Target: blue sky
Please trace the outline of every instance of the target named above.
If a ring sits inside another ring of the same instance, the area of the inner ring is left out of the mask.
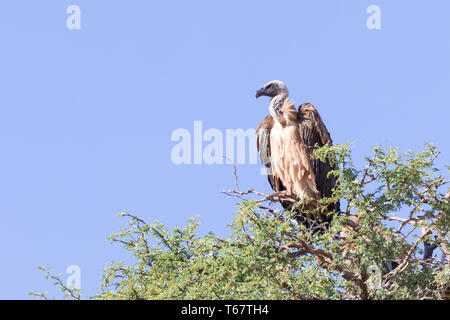
[[[255,100],[255,91],[269,80],[278,79],[287,83],[295,103],[311,102],[317,107],[335,143],[354,142],[354,160],[359,165],[374,144],[398,146],[402,150],[422,150],[425,142],[436,143],[442,153],[437,165],[449,165],[448,123],[450,116],[450,26],[448,1],[363,0],[357,1],[147,1],[103,0],[39,1],[7,0],[0,3],[0,34],[2,45],[0,53],[0,200],[2,211],[0,230],[0,299],[26,299],[30,291],[48,291],[51,296],[61,297],[56,288],[46,281],[37,266],[51,266],[54,273],[64,273],[68,265],[80,265],[82,290],[87,296],[98,292],[103,266],[112,259],[127,259],[126,251],[105,241],[107,237],[128,221],[115,215],[124,209],[148,221],[159,220],[170,227],[183,225],[185,220],[199,213],[203,230],[227,235],[226,224],[231,221],[236,201],[221,194],[222,189],[234,188],[233,168],[228,165],[174,165],[171,160],[171,133],[178,128],[193,129],[194,120],[202,120],[204,129],[255,128],[268,112],[268,100]],[[240,165],[238,170],[241,189],[248,188],[269,191],[266,177],[259,175],[259,165]],[[81,30],[68,30],[66,9],[71,3],[81,7]],[[381,30],[368,30],[366,8],[373,3],[381,8]]]

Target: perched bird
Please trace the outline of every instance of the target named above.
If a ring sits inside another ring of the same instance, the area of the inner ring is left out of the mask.
[[[269,106],[270,114],[257,126],[257,147],[260,154],[260,160],[267,167],[269,184],[276,192],[285,191],[302,199],[306,197],[318,200],[323,197],[330,197],[336,182],[334,176],[327,174],[332,168],[328,162],[321,162],[320,160],[311,158],[314,148],[332,144],[332,140],[319,114],[312,104],[306,103],[302,104],[297,111],[293,103],[289,101],[289,90],[283,82],[276,80],[269,82],[256,92],[256,98],[267,96],[271,98]],[[328,206],[328,210],[339,212],[339,201]],[[328,217],[322,216],[320,217],[312,217],[315,222],[330,222]],[[291,209],[292,202],[280,202],[285,209]],[[312,224],[305,222],[308,226]]]

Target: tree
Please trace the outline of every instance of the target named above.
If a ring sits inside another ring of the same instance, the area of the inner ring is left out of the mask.
[[[418,155],[412,152],[400,153],[398,149],[383,150],[380,146],[373,148],[373,156],[365,159],[365,167],[359,171],[352,163],[349,144],[318,148],[313,156],[336,164],[336,169],[330,173],[336,175],[337,183],[333,197],[319,200],[305,199],[300,201],[285,193],[264,194],[253,190],[239,191],[235,169],[236,189],[224,193],[241,199],[236,214],[229,226],[233,233],[226,239],[211,233],[200,237],[195,231],[200,224],[196,218],[189,219],[185,227],[170,230],[158,222],[147,224],[144,220],[125,212],[119,215],[129,219],[128,227],[110,236],[109,240],[124,246],[135,258],[134,265],[126,265],[122,262],[111,262],[105,269],[100,293],[93,297],[99,299],[444,299],[446,289],[450,281],[449,248],[450,210],[449,189],[444,190],[448,180],[440,175],[434,163],[439,153],[431,144]],[[298,223],[293,212],[280,210],[277,204],[281,199],[293,202],[310,215],[325,213],[333,217],[332,226],[320,233]],[[341,200],[341,214],[326,211],[327,205]],[[62,286],[68,297],[79,298],[79,293]]]

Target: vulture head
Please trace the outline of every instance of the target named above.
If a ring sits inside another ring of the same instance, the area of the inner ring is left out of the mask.
[[[256,92],[256,98],[258,98],[261,96],[267,96],[272,98],[277,96],[282,95],[286,98],[289,94],[288,90],[285,84],[282,82],[278,80],[273,80],[264,85],[263,87]]]

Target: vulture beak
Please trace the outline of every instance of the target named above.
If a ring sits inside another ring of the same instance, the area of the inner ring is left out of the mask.
[[[256,93],[256,98],[258,98],[264,95],[265,95],[264,88],[259,89]]]

